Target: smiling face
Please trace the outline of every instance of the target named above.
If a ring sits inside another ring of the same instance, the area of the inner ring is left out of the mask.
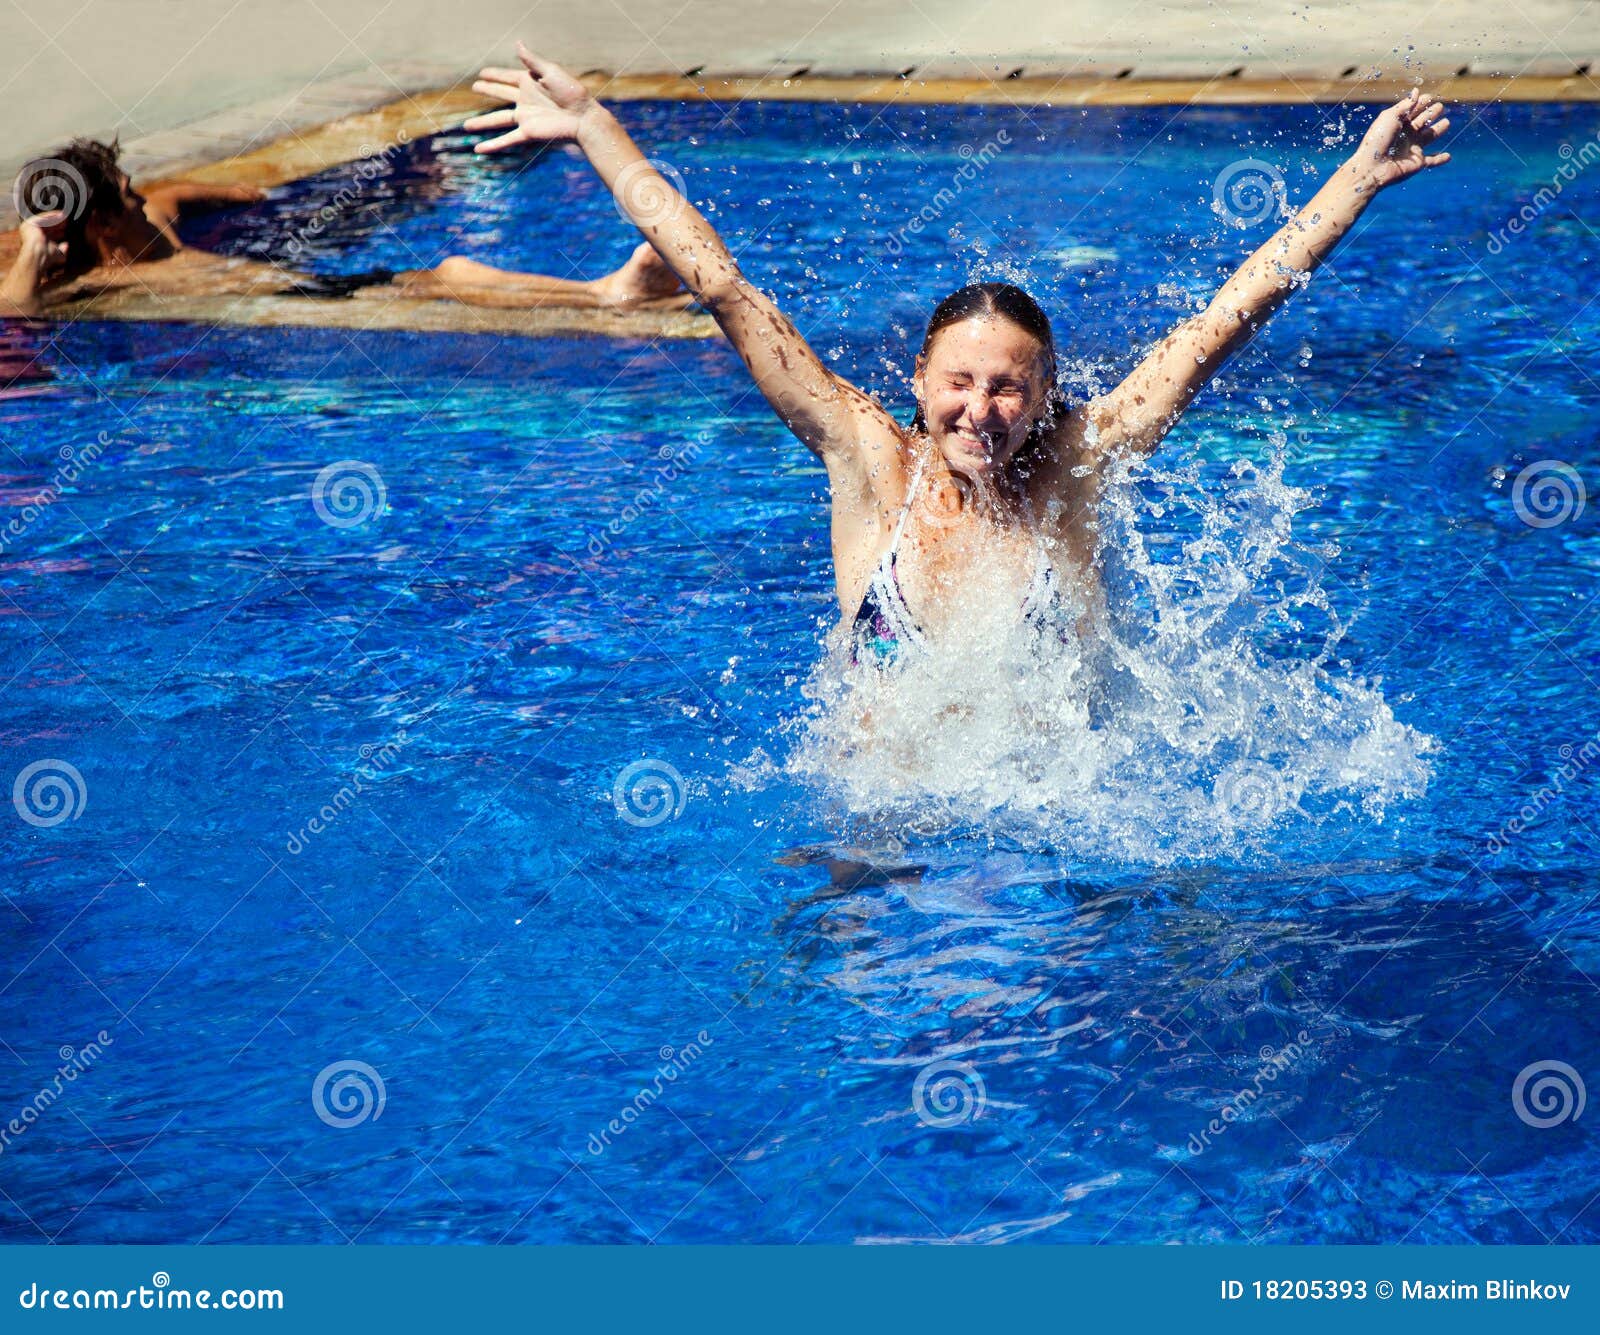
[[[1014,457],[1045,408],[1048,388],[1048,355],[1038,339],[1003,316],[985,315],[958,321],[939,331],[918,363],[914,384],[930,440],[952,470],[979,478],[997,473]]]

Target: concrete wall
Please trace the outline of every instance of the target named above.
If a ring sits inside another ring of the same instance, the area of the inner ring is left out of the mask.
[[[0,0],[0,93],[10,133],[0,157],[19,158],[74,133],[121,133],[126,140],[168,129],[222,109],[295,94],[310,83],[379,66],[405,91],[507,56],[519,34],[570,66],[626,72],[768,73],[809,66],[816,74],[915,69],[929,77],[1026,70],[1095,73],[1131,68],[1146,75],[1208,75],[1243,65],[1249,74],[1337,73],[1353,64],[1397,71],[1408,56],[1424,78],[1469,66],[1485,72],[1564,73],[1600,57],[1600,5],[1587,0],[1458,0],[1291,5],[1287,0],[1218,0],[1212,3],[1135,0],[811,0],[551,0],[530,4],[514,0],[367,0],[65,0],[57,5]]]

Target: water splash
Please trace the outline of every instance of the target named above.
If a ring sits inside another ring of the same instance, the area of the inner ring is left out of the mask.
[[[1083,858],[1159,864],[1251,854],[1292,833],[1340,819],[1380,821],[1392,803],[1424,793],[1433,740],[1397,720],[1378,683],[1346,673],[1333,656],[1346,632],[1326,592],[1334,549],[1296,540],[1293,523],[1314,498],[1284,479],[1285,436],[1278,432],[1262,458],[1221,467],[1196,455],[1177,463],[1118,465],[1101,506],[1099,542],[1104,589],[1077,589],[1065,615],[1084,634],[1042,635],[1016,614],[1017,596],[984,567],[964,576],[951,622],[928,652],[887,672],[850,664],[838,631],[805,687],[809,708],[789,725],[795,741],[787,768],[840,806],[855,837],[901,842],[959,833]]]

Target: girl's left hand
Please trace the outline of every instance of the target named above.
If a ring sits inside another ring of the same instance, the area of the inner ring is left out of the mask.
[[[1438,140],[1450,126],[1442,103],[1413,89],[1411,93],[1379,114],[1365,135],[1352,161],[1376,189],[1388,186],[1426,169],[1443,165],[1451,159],[1449,152],[1428,156],[1424,150]]]

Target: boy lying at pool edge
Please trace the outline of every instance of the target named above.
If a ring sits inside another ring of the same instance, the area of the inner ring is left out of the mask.
[[[831,537],[837,599],[856,654],[882,662],[926,647],[956,622],[955,596],[973,570],[994,574],[1027,620],[1055,611],[1066,582],[1079,595],[1080,625],[1104,603],[1096,567],[1097,517],[1108,462],[1120,455],[1151,453],[1199,391],[1321,263],[1381,190],[1450,159],[1424,152],[1449,128],[1440,103],[1415,91],[1377,115],[1355,152],[1301,210],[1245,261],[1202,312],[1176,326],[1115,389],[1074,407],[1060,401],[1049,320],[1030,296],[1010,284],[983,284],[956,291],[936,308],[914,367],[916,415],[909,427],[901,427],[876,400],[830,371],[773,302],[743,276],[721,237],[652,165],[613,116],[569,73],[518,44],[521,69],[486,68],[473,88],[510,106],[466,121],[467,130],[501,132],[476,147],[486,154],[529,143],[574,141],[640,231],[723,330],[781,421],[825,464],[831,493]]]
[[[362,288],[397,288],[399,295],[428,299],[453,299],[467,304],[517,308],[549,305],[626,309],[683,307],[689,303],[678,282],[648,245],[640,245],[621,268],[596,280],[584,281],[505,271],[461,257],[449,257],[433,269],[394,274],[386,271],[340,279],[321,279],[257,261],[220,256],[182,243],[176,225],[184,213],[259,200],[263,193],[253,187],[174,183],[140,195],[118,163],[119,147],[81,139],[23,168],[17,197],[42,208],[0,239],[0,265],[7,269],[0,287],[0,317],[39,317],[54,306],[127,287],[168,295],[268,295],[343,296]]]

